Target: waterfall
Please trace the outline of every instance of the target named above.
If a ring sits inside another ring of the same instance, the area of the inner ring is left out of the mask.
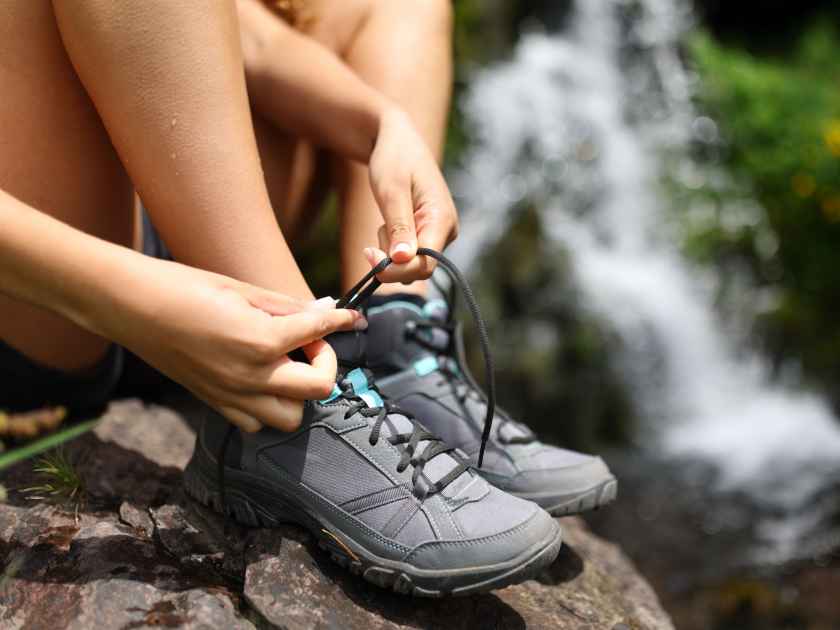
[[[716,123],[696,112],[691,99],[696,80],[679,58],[678,42],[691,22],[690,7],[684,0],[576,0],[563,33],[533,33],[522,36],[511,60],[478,72],[463,105],[476,142],[452,180],[462,212],[462,237],[451,252],[466,267],[484,247],[502,238],[515,205],[525,198],[537,207],[549,237],[568,251],[574,266],[574,279],[586,298],[588,308],[619,333],[627,350],[618,362],[650,430],[643,440],[653,451],[678,458],[698,458],[718,468],[721,489],[749,492],[760,502],[794,513],[840,469],[840,426],[821,397],[769,382],[765,361],[755,353],[739,351],[714,310],[710,275],[683,260],[658,186],[663,156],[684,161],[683,171],[697,176],[687,152],[692,138],[717,136]]]

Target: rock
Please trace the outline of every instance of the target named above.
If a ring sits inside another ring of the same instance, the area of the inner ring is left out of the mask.
[[[154,532],[154,524],[148,513],[125,500],[120,506],[119,511],[119,517],[121,522],[134,528],[137,533],[150,539]]]
[[[187,460],[192,446],[189,427],[174,412],[130,402],[114,405],[95,433],[84,436],[67,447],[87,484],[90,496],[77,518],[73,509],[28,501],[19,490],[33,484],[30,463],[24,463],[5,473],[2,480],[10,489],[9,503],[0,506],[0,558],[3,564],[3,576],[0,580],[0,628],[136,628],[152,626],[192,628],[254,628],[253,624],[242,615],[239,586],[211,571],[198,571],[194,565],[183,564],[175,551],[162,544],[163,537],[171,543],[180,537],[171,527],[189,527],[175,520],[179,503],[167,506],[167,501],[180,498],[180,468]],[[157,525],[149,514],[149,506],[162,503],[154,512],[161,522]]]
[[[563,628],[668,629],[672,627],[653,592],[618,548],[593,536],[580,519],[563,519],[565,544],[557,561],[536,580],[490,594],[443,600],[414,599],[381,590],[337,567],[304,530],[290,526],[269,530],[248,530],[227,522],[183,495],[179,475],[192,449],[192,432],[182,417],[170,410],[130,401],[114,404],[94,433],[84,436],[67,447],[89,489],[87,500],[78,509],[28,501],[19,489],[33,484],[31,464],[24,463],[3,474],[2,482],[11,489],[8,503],[0,505],[0,557],[4,566],[0,584],[0,628],[136,628],[152,626],[195,628],[251,628],[255,627],[364,629],[393,628]]]
[[[537,579],[490,594],[445,600],[410,598],[374,588],[336,566],[314,545],[310,536],[298,528],[288,527],[257,532],[246,554],[245,598],[270,623],[292,630],[316,627],[352,630],[423,628],[469,629],[479,627],[505,628],[612,629],[672,629],[671,622],[659,605],[655,593],[635,571],[628,559],[614,546],[594,537],[579,518],[562,519],[567,542],[556,562]]]

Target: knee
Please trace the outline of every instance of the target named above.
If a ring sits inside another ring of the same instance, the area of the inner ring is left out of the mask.
[[[400,17],[424,32],[451,37],[454,24],[454,9],[453,0],[415,0],[410,3],[395,3],[391,0],[373,0],[371,6],[373,12],[379,11],[388,12],[393,16],[395,9],[399,11]]]
[[[454,23],[454,7],[453,0],[418,0],[415,4],[411,6],[411,11],[410,16],[412,20],[419,20],[422,25],[429,29],[449,36],[452,32]]]

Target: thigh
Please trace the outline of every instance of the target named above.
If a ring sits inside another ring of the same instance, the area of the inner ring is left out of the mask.
[[[290,18],[295,27],[340,57],[364,80],[404,107],[438,156],[442,153],[452,80],[451,57],[452,8],[449,0],[424,0],[408,9],[405,4],[391,0],[307,0],[301,3]],[[335,159],[324,151],[319,151],[306,141],[284,134],[254,113],[254,126],[271,201],[287,239],[293,243],[315,220],[330,184],[342,188],[344,206],[371,206],[372,202],[367,186],[367,171],[364,166]],[[377,216],[373,221],[378,226],[381,222]]]
[[[0,172],[0,187],[21,200],[78,228],[114,242],[131,245],[133,196],[131,185],[96,111],[76,75],[63,47],[49,0],[29,0],[25,2],[5,2],[0,5]],[[0,296],[0,339],[38,361],[63,369],[77,369],[92,365],[106,353],[109,344],[53,314]]]
[[[333,180],[331,160],[327,152],[298,137],[291,136],[277,129],[256,112],[252,111],[255,131],[266,182],[273,207],[287,240],[293,243],[304,234],[318,216]],[[274,10],[273,19],[284,19],[334,53],[343,57],[364,20],[371,5],[369,0],[316,1],[307,0],[294,5],[294,9],[278,10],[272,1],[265,3]]]
[[[366,17],[359,29],[354,32],[344,54],[345,61],[362,79],[398,104],[408,114],[435,154],[441,157],[450,102],[453,76],[452,43],[453,16],[451,0],[421,0],[409,3],[386,0],[369,0]],[[327,4],[329,0],[318,0],[320,4]],[[333,0],[330,5],[339,3]]]
[[[329,185],[325,153],[303,139],[286,134],[269,123],[256,112],[252,110],[255,133],[265,180],[271,202],[285,238],[292,246],[308,229],[317,217],[326,197]]]
[[[355,38],[380,3],[376,0],[306,0],[301,7],[297,28],[311,37],[342,58],[346,58]],[[403,15],[410,15],[411,9],[406,8],[405,3],[385,0],[399,6]]]

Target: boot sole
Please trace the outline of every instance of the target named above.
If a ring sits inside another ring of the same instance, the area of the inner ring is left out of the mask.
[[[232,468],[226,468],[226,514],[240,524],[252,527],[274,527],[288,523],[299,525],[307,529],[321,548],[328,552],[333,561],[369,582],[396,593],[422,597],[462,596],[486,592],[522,582],[535,577],[556,559],[562,543],[561,531],[557,522],[550,535],[523,552],[515,559],[502,563],[465,569],[433,570],[416,568],[407,563],[381,558],[345,536],[337,529],[296,500],[282,494],[260,478]],[[215,479],[215,464],[201,463],[195,455],[184,472],[184,481],[187,494],[200,503],[221,514],[222,506]]]
[[[565,497],[558,501],[545,501],[533,499],[545,509],[551,515],[557,517],[575,515],[599,509],[615,501],[618,491],[618,484],[615,477],[602,482],[595,486],[571,497]]]

